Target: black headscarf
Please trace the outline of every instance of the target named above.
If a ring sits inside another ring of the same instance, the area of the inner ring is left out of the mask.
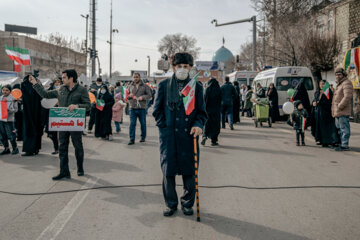
[[[215,78],[211,78],[208,83],[207,92],[206,97],[208,98],[209,96],[213,96],[214,94],[219,92],[220,88],[220,86],[218,82]],[[207,99],[204,100],[207,101]]]

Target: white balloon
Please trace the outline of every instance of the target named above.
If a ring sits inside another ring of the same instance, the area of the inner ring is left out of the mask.
[[[44,98],[44,99],[41,100],[41,103],[42,107],[47,108],[45,109],[49,109],[53,107],[57,104],[58,100],[57,98],[49,99]]]
[[[284,113],[289,114],[293,113],[294,109],[294,104],[291,102],[286,102],[285,104],[284,102],[283,109]]]

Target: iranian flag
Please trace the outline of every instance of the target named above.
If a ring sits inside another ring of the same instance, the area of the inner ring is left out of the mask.
[[[100,110],[101,111],[103,111],[105,104],[105,102],[104,101],[100,99],[96,99],[96,108]]]
[[[7,45],[5,45],[5,50],[10,59],[13,60],[22,65],[31,65],[30,58],[29,50],[16,47],[10,47]]]
[[[348,50],[345,55],[343,63],[343,67],[345,71],[349,71],[349,67],[353,66],[355,67],[356,75],[359,76],[360,72],[360,47],[356,47],[358,48],[353,48]]]
[[[192,78],[192,79],[184,88],[181,93],[184,95],[183,101],[184,103],[185,111],[186,115],[190,115],[194,109],[195,107],[195,98],[196,82],[199,75],[199,73]]]
[[[301,128],[303,132],[305,132],[306,126],[306,120],[303,116],[301,119]]]
[[[8,117],[7,101],[5,98],[2,102],[1,100],[0,107],[0,119],[3,120],[7,119]]]
[[[14,71],[16,72],[20,72],[21,70],[21,65],[15,61],[14,62]]]
[[[121,92],[123,97],[126,102],[129,95],[129,90],[124,86],[122,86],[122,88]]]
[[[325,95],[328,100],[329,100],[330,96],[330,86],[329,82],[326,81],[325,85],[322,90],[324,95]]]

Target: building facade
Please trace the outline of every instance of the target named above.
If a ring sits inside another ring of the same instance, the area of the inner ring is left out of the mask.
[[[23,77],[25,74],[34,70],[39,70],[40,78],[54,78],[60,75],[63,70],[68,69],[75,69],[80,77],[81,74],[86,75],[86,53],[78,52],[69,48],[57,46],[43,41],[26,36],[8,32],[0,31],[0,47],[4,49],[0,53],[0,70],[13,71],[14,69],[13,61],[9,59],[5,51],[5,45],[29,49],[31,60],[31,66],[23,66],[19,76]]]

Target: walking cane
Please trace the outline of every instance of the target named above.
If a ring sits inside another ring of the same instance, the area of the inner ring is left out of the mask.
[[[195,169],[195,181],[196,197],[197,215],[197,221],[200,222],[200,212],[199,199],[199,195],[198,178],[198,163],[197,146],[197,140],[195,136],[194,138],[194,151]]]

